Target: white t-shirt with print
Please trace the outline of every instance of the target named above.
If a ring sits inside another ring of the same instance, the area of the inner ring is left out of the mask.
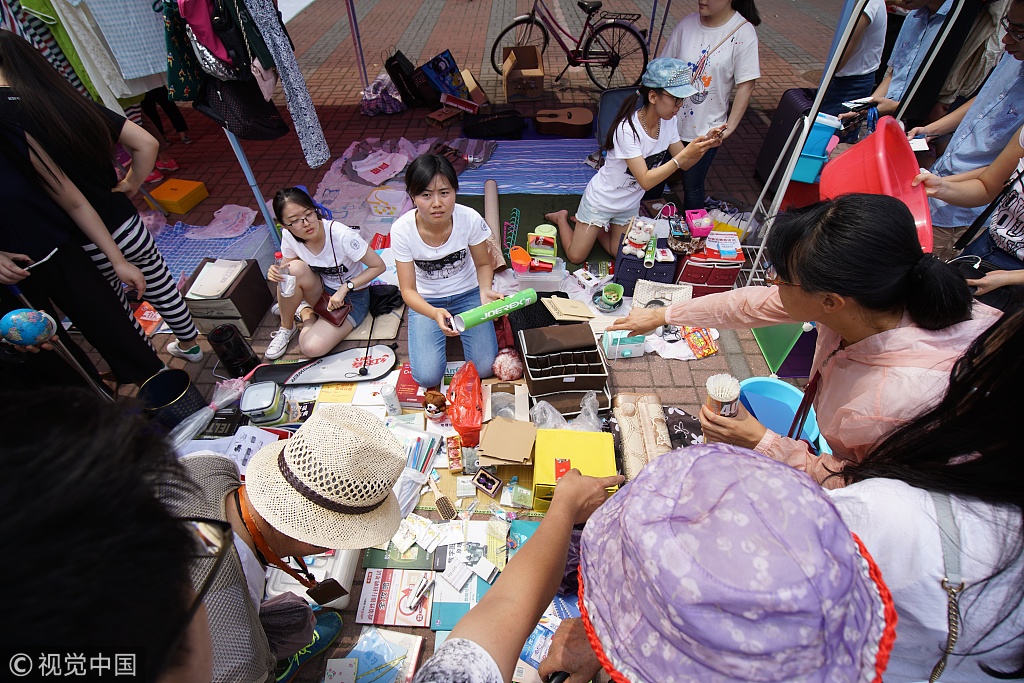
[[[1024,261],[1024,158],[1017,164],[1017,172],[1021,174],[999,203],[993,213],[989,227],[990,236],[999,248],[1018,259]],[[1023,127],[1018,142],[1024,147],[1024,127]]]
[[[730,99],[735,85],[760,78],[757,34],[755,29],[739,12],[735,12],[732,18],[721,26],[712,28],[704,27],[696,13],[684,17],[672,32],[661,56],[678,59],[687,63],[694,72],[694,87],[699,91],[687,99],[677,114],[680,138],[684,141],[689,142],[728,120]],[[725,42],[719,45],[734,29],[738,29]]]
[[[282,231],[282,244],[281,251],[284,258],[298,258],[307,264],[313,272],[320,275],[325,286],[337,291],[346,282],[357,276],[366,266],[360,262],[366,253],[369,246],[356,230],[336,221],[325,221],[328,230],[322,250],[315,255],[306,245],[300,242],[287,230]],[[332,254],[332,237],[334,250]]]
[[[410,210],[395,220],[391,228],[391,249],[396,262],[412,262],[415,268],[416,288],[419,294],[425,298],[436,298],[461,294],[478,286],[476,268],[469,247],[481,244],[491,235],[490,229],[480,214],[471,208],[456,204],[453,213],[453,225],[451,233],[445,243],[438,247],[429,246],[422,239],[416,225],[416,209]]]
[[[612,149],[608,151],[605,163],[588,184],[584,193],[585,200],[592,206],[613,214],[629,211],[638,207],[645,191],[630,172],[626,163],[627,159],[640,157],[646,160],[648,169],[655,168],[669,161],[668,148],[672,143],[680,141],[675,118],[661,121],[658,139],[651,138],[640,123],[638,110],[631,118],[633,128],[630,127],[630,120],[623,120],[615,130]]]
[[[842,69],[836,72],[836,76],[851,76],[862,75],[875,72],[879,67],[884,46],[887,23],[887,13],[885,0],[868,0],[863,13],[871,20],[854,53],[849,59]]]

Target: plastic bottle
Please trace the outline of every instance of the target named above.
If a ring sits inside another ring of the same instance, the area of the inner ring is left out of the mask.
[[[295,290],[296,280],[295,276],[290,275],[289,269],[289,265],[282,265],[283,256],[282,252],[276,252],[275,257],[279,272],[284,278],[279,284],[279,290],[282,297],[289,297],[293,295]]]

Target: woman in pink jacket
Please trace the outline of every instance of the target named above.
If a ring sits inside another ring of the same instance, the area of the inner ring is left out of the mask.
[[[811,376],[819,375],[814,403],[819,429],[833,451],[816,456],[806,443],[769,431],[741,407],[738,417],[725,419],[703,407],[699,416],[706,439],[747,447],[806,472],[828,488],[842,487],[842,478],[834,476],[849,461],[860,462],[881,437],[935,404],[946,390],[950,368],[973,340],[998,318],[998,311],[973,302],[965,280],[951,267],[921,249],[910,212],[903,203],[889,196],[850,194],[777,217],[767,238],[769,287],[748,287],[655,309],[636,309],[610,327],[644,334],[663,324],[744,328],[805,321],[817,322],[818,338]]]

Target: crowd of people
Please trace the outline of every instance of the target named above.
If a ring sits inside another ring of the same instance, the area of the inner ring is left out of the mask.
[[[1015,429],[1024,327],[1024,115],[1016,106],[1024,84],[1024,0],[1003,0],[998,16],[985,8],[964,47],[979,58],[958,64],[949,94],[908,137],[952,135],[933,167],[914,180],[927,189],[937,236],[935,254],[923,251],[912,214],[890,196],[850,194],[777,215],[766,238],[766,284],[629,313],[609,328],[641,335],[663,325],[735,328],[813,321],[818,341],[796,426],[813,404],[822,438],[818,445],[774,432],[741,407],[734,418],[701,409],[703,443],[659,455],[632,480],[587,477],[572,469],[558,481],[548,513],[489,590],[415,674],[414,683],[509,681],[525,642],[561,585],[574,527],[585,524],[579,549],[579,619],[563,620],[538,673],[585,681],[698,681],[960,682],[1024,678],[1024,491],[1016,480]],[[322,651],[340,634],[341,617],[290,593],[264,600],[267,568],[280,567],[313,591],[329,588],[304,567],[303,555],[386,544],[402,521],[395,486],[405,466],[405,450],[380,419],[354,406],[322,405],[288,439],[268,444],[250,459],[244,482],[234,461],[206,451],[177,458],[164,437],[131,406],[105,402],[81,389],[37,387],[75,383],[35,347],[36,368],[4,376],[1,401],[0,506],[4,541],[32,561],[12,566],[8,606],[0,620],[12,648],[96,650],[115,644],[143,654],[145,681],[289,681],[311,650]],[[159,143],[133,122],[83,99],[21,38],[0,30],[0,190],[9,214],[0,225],[0,284],[19,286],[31,300],[69,315],[121,382],[142,382],[164,366],[132,316],[123,284],[149,300],[174,330],[168,353],[192,362],[202,359],[194,323],[131,199],[155,166]],[[607,161],[590,183],[570,224],[568,210],[552,214],[569,261],[583,261],[596,243],[612,252],[646,192],[673,185],[685,208],[704,206],[704,181],[717,148],[740,126],[759,72],[756,28],[761,20],[752,0],[701,0],[698,12],[682,20],[608,130]],[[442,382],[448,337],[460,337],[467,358],[487,377],[499,348],[493,325],[457,330],[453,317],[499,298],[486,242],[491,230],[478,212],[457,203],[458,175],[447,158],[426,153],[409,164],[404,181],[413,208],[394,222],[391,237],[401,294],[409,309],[409,357],[414,380],[428,388]],[[277,293],[281,322],[266,355],[280,358],[294,337],[307,357],[327,354],[369,314],[369,286],[385,265],[354,228],[335,220],[302,187],[278,191],[272,206],[283,231],[282,260],[266,273],[273,284],[294,277],[294,291]],[[881,114],[894,113],[950,10],[951,0],[902,0],[903,23],[885,65],[886,2],[868,0],[826,93],[823,110],[843,114],[842,101],[868,96]],[[110,161],[115,143],[129,151],[132,168],[119,180]],[[975,238],[958,258],[956,244],[971,227]],[[969,280],[958,267],[965,259],[978,267]],[[3,287],[2,311],[19,305]],[[996,35],[1006,54],[990,58]],[[330,313],[348,307],[340,324]]]

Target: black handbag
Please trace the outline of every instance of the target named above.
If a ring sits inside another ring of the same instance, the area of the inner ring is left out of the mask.
[[[251,140],[274,140],[288,133],[289,129],[273,102],[266,101],[257,83],[253,78],[246,81],[222,81],[206,76],[201,84],[193,106],[199,112],[209,117],[235,135],[240,139]]]
[[[977,300],[989,306],[1005,312],[1015,310],[1024,304],[1024,285],[1011,285],[997,288],[978,297],[973,286],[971,289]],[[947,262],[956,268],[958,272],[968,280],[975,280],[980,279],[990,272],[1003,269],[993,263],[986,261],[975,255],[962,255]]]
[[[397,88],[401,99],[405,106],[410,109],[418,107],[423,104],[417,94],[417,90],[413,80],[414,66],[406,56],[398,49],[384,59],[385,70]]]
[[[212,0],[212,27],[214,32],[223,44],[232,65],[236,71],[238,80],[248,80],[252,78],[251,69],[251,61],[241,29],[228,7],[229,0]]]

